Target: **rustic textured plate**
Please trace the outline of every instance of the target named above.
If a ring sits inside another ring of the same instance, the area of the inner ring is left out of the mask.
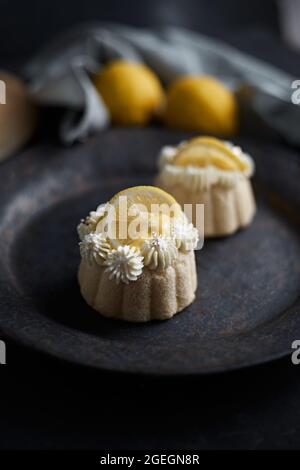
[[[250,228],[228,238],[206,242],[203,250],[197,253],[198,279],[199,283],[196,302],[169,321],[135,325],[105,319],[88,307],[80,296],[76,276],[79,259],[76,230],[77,221],[98,204],[107,200],[120,189],[132,185],[151,183],[155,172],[156,156],[161,145],[178,142],[184,135],[156,129],[135,130],[115,129],[103,133],[86,144],[68,149],[61,149],[47,145],[36,147],[0,166],[0,330],[23,343],[70,361],[108,370],[157,374],[195,374],[232,369],[268,361],[289,353],[293,339],[300,339],[300,237],[298,216],[300,204],[300,160],[290,151],[271,144],[241,139],[241,143],[255,158],[257,165],[255,184],[259,212]]]

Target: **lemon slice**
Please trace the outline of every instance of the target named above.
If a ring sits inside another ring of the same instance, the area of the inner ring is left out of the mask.
[[[134,186],[121,191],[118,193],[110,200],[110,204],[117,205],[119,201],[121,196],[126,196],[128,201],[128,205],[137,204],[142,204],[146,206],[150,213],[153,204],[166,204],[169,206],[177,206],[181,214],[181,209],[175,198],[168,193],[161,189],[157,187],[151,186]]]
[[[112,210],[100,222],[97,227],[97,231],[103,232],[103,226],[106,224],[105,230],[109,229],[108,236],[113,246],[126,245],[140,247],[144,240],[152,236],[154,231],[158,235],[170,235],[172,219],[182,217],[182,211],[180,206],[172,196],[166,192],[158,188],[150,186],[136,186],[124,190],[116,194],[109,202],[109,206]]]
[[[175,158],[174,163],[179,166],[190,166],[205,167],[209,165],[212,165],[223,170],[230,171],[234,171],[238,170],[243,171],[249,169],[248,163],[240,159],[224,142],[212,137],[196,137],[187,142],[179,152]]]

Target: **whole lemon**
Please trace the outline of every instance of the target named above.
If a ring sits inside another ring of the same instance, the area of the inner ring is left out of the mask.
[[[162,107],[164,102],[164,93],[159,80],[155,74],[146,66],[142,64],[123,60],[116,60],[105,66],[96,76],[94,82],[96,87],[103,99],[111,114],[112,121],[116,124],[125,125],[144,125],[148,123],[156,113],[158,113]]]
[[[238,125],[238,108],[236,99],[233,93],[228,89],[218,80],[210,76],[183,76],[171,83],[167,93],[167,102],[165,116],[165,121],[166,125],[174,128],[178,128],[189,131],[198,131],[208,133],[226,135],[232,135],[237,131]]]

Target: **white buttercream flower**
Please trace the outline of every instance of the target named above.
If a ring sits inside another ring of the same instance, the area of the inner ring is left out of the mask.
[[[173,146],[163,146],[160,152],[158,162],[159,160],[159,166],[162,167],[166,164],[172,162],[177,152],[177,147]]]
[[[96,233],[90,233],[85,235],[83,239],[79,244],[81,257],[90,264],[94,262],[100,265],[102,265],[108,254],[111,248],[107,240],[103,235]]]
[[[109,273],[109,279],[114,279],[117,283],[117,284],[121,281],[127,284],[131,281],[136,281],[142,273],[143,267],[143,258],[135,248],[128,245],[120,246],[116,249],[109,252],[105,261],[104,260],[104,265],[108,267],[104,271]]]
[[[144,257],[144,264],[150,269],[162,268],[164,269],[171,265],[178,255],[178,251],[175,244],[174,240],[170,237],[166,237],[162,235],[158,235],[154,233],[152,238],[146,239],[143,243],[141,250],[142,254]]]
[[[192,223],[189,223],[187,218],[183,216],[182,220],[174,220],[173,227],[173,234],[177,248],[185,252],[186,252],[196,249],[199,239],[199,235],[198,230],[194,227]]]
[[[106,204],[102,204],[97,207],[96,211],[91,211],[88,216],[84,219],[83,218],[77,228],[77,230],[80,240],[83,240],[85,236],[96,230],[96,227],[100,219],[104,214],[106,209],[107,204],[105,203]]]

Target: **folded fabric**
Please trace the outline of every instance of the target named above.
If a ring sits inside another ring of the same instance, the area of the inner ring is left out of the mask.
[[[154,70],[164,84],[183,74],[207,74],[215,76],[232,89],[236,89],[241,85],[247,85],[253,90],[249,104],[265,123],[289,142],[295,145],[300,145],[300,134],[298,130],[298,124],[300,116],[300,108],[291,101],[293,77],[278,69],[243,53],[219,41],[207,38],[197,33],[173,27],[166,27],[158,31],[141,29],[109,24],[93,24],[80,27],[60,37],[26,65],[25,71],[30,83],[31,92],[35,100],[41,104],[63,106],[68,110],[63,119],[61,126],[61,139],[68,144],[83,139],[90,133],[104,128],[110,124],[109,112],[90,78],[90,74],[96,71],[109,60],[119,58],[144,62]]]

